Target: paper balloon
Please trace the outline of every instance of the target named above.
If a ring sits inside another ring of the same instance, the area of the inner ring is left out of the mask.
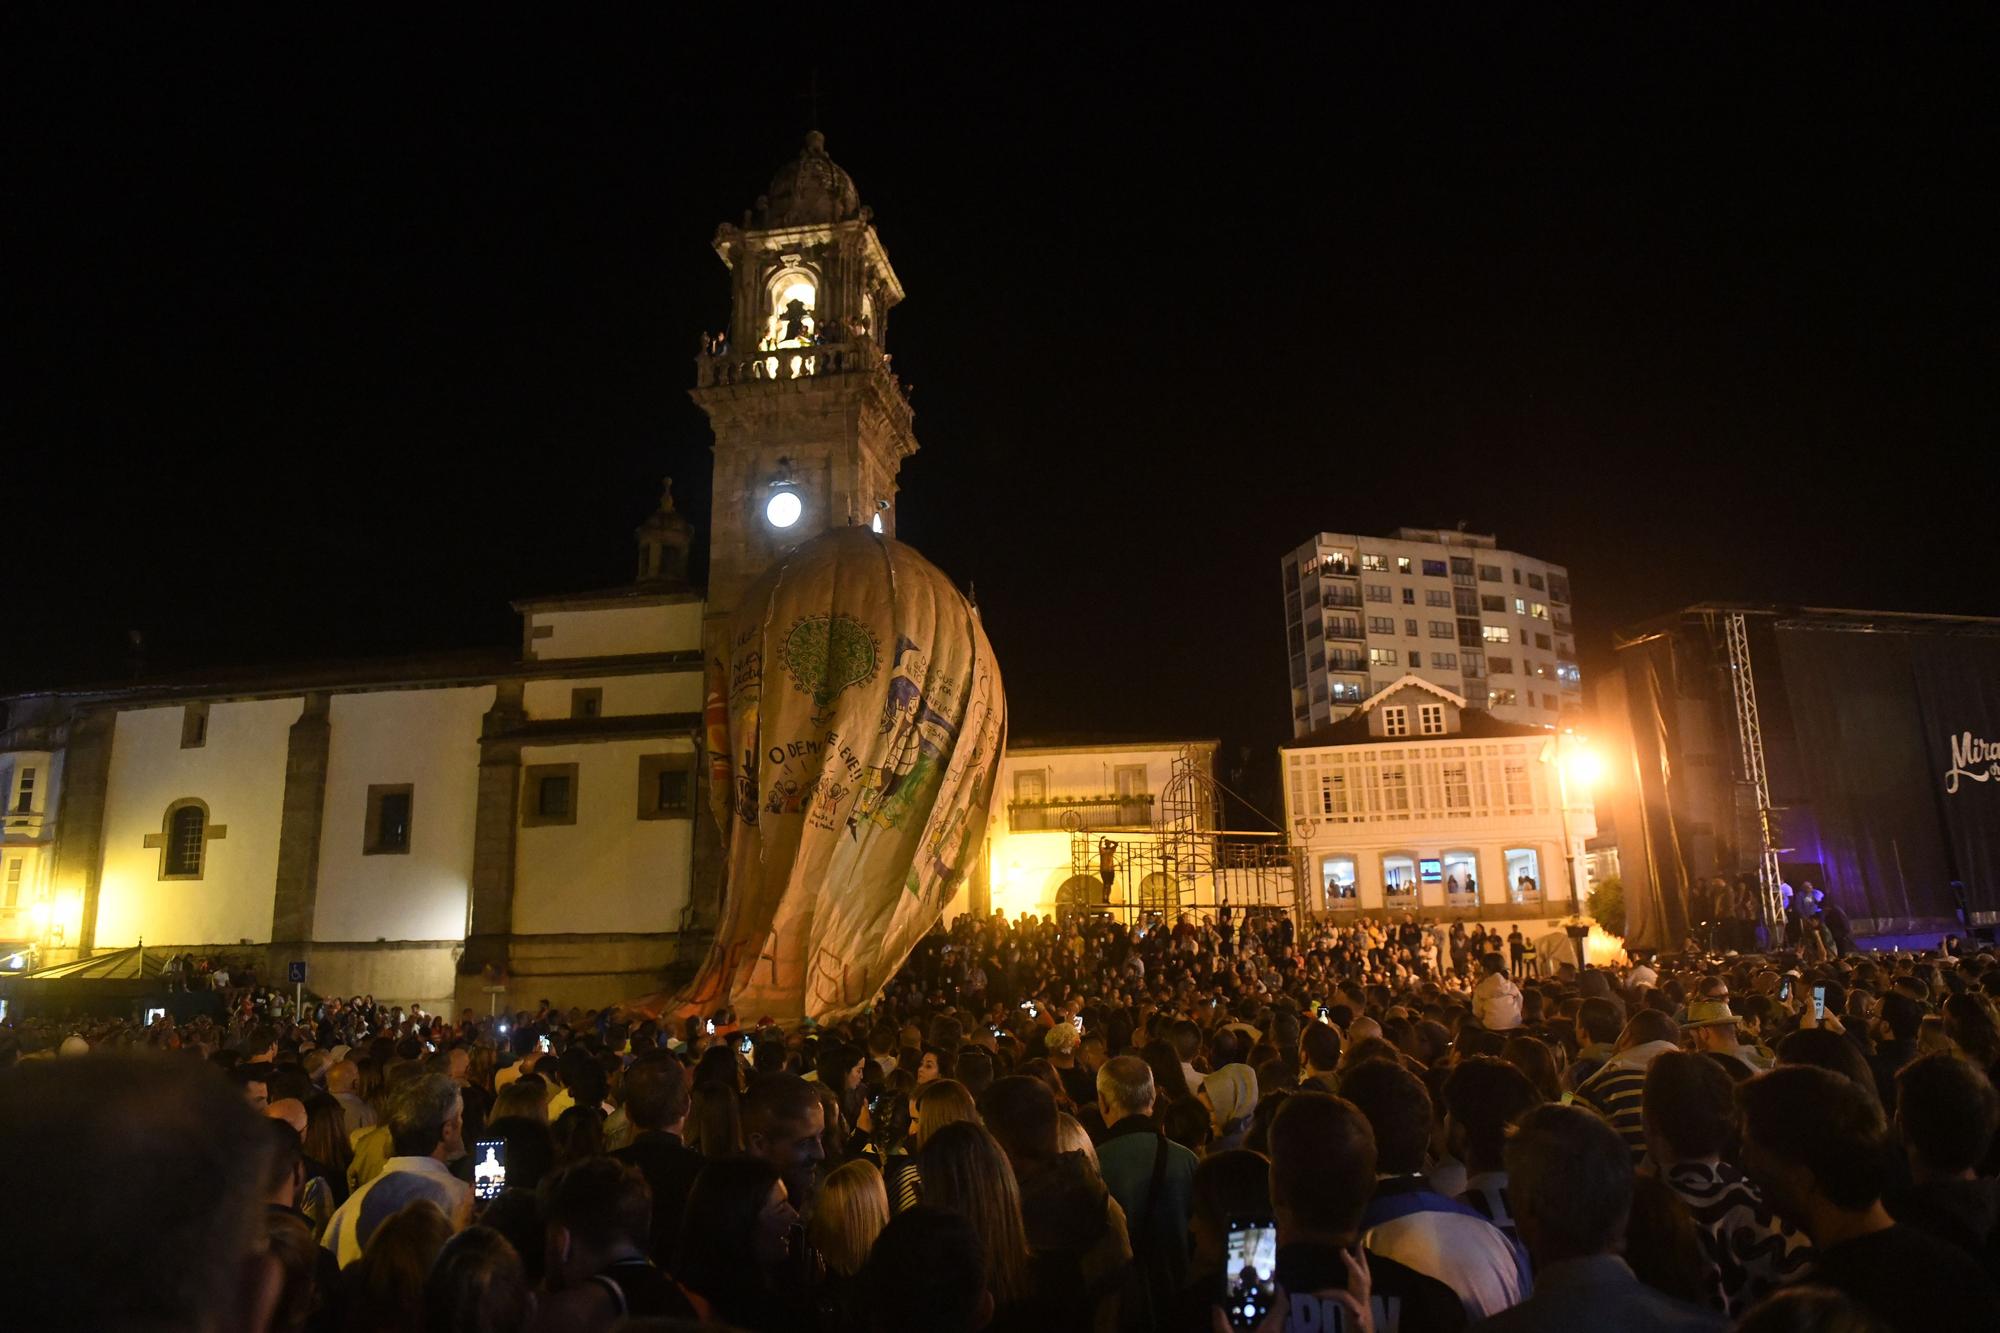
[[[684,1012],[710,1012],[726,1003],[743,1014],[789,1022],[843,1019],[871,1002],[950,901],[982,849],[1005,736],[1005,703],[998,666],[975,610],[942,573],[911,548],[859,527],[831,531],[797,548],[753,584],[709,651],[706,716],[712,799],[725,836],[727,879],[718,931],[709,956],[676,1005]]]

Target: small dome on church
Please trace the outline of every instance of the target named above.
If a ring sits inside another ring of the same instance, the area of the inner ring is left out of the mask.
[[[765,227],[814,225],[851,220],[859,215],[860,201],[853,179],[826,154],[824,135],[814,130],[806,136],[805,145],[798,157],[779,168],[759,205]]]

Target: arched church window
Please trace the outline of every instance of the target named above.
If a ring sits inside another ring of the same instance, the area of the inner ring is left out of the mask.
[[[787,269],[774,277],[770,284],[771,304],[763,350],[811,346],[817,343],[817,281],[814,275],[802,269]]]
[[[207,817],[204,807],[196,803],[178,804],[167,817],[162,875],[174,877],[198,877],[202,874]]]

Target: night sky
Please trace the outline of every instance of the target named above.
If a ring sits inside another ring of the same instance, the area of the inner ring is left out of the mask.
[[[298,20],[7,16],[4,243],[4,689],[128,676],[127,629],[144,629],[149,672],[516,642],[510,598],[620,583],[663,473],[705,524],[710,435],[687,394],[697,333],[725,322],[725,274],[708,241],[751,203],[815,118],[869,205],[908,293],[891,326],[923,449],[903,467],[899,534],[976,592],[1009,683],[1015,730],[1214,735],[1262,754],[1290,732],[1278,560],[1312,532],[1465,523],[1571,569],[1587,684],[1607,667],[1613,629],[1700,599],[2000,614],[1996,556],[1997,11],[1920,20],[1907,6],[1746,22],[1719,5],[1533,21],[1518,8],[1164,28],[1172,9],[1131,10],[1143,27],[1028,9],[988,26],[903,27],[852,9],[743,8],[710,32],[663,5],[624,24],[497,20],[480,8]]]

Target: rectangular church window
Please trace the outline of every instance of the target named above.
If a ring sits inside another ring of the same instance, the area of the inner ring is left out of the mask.
[[[407,854],[410,850],[412,833],[413,787],[408,784],[373,784],[368,787],[364,855]]]

